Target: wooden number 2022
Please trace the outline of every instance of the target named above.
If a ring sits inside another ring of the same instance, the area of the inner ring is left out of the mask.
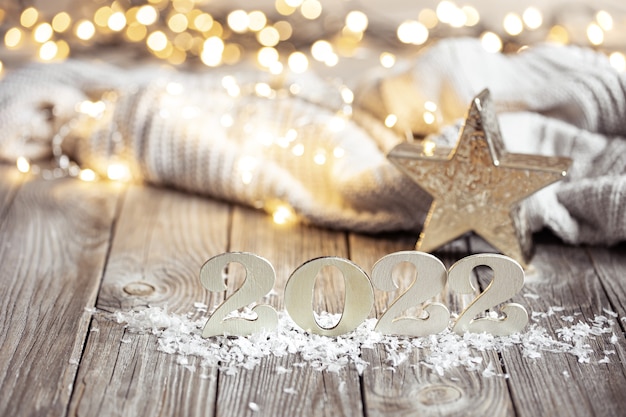
[[[528,322],[527,312],[521,305],[513,303],[502,305],[503,318],[477,318],[480,314],[505,302],[521,290],[524,280],[524,272],[520,265],[509,257],[495,254],[472,255],[460,260],[447,271],[441,261],[429,254],[416,251],[404,251],[390,254],[382,258],[373,266],[372,281],[363,270],[349,260],[336,257],[322,257],[306,262],[294,271],[286,284],[284,297],[286,310],[297,325],[309,332],[327,336],[337,336],[352,331],[366,319],[374,303],[372,283],[381,291],[394,291],[399,289],[390,277],[393,269],[398,263],[409,262],[417,268],[416,278],[405,291],[397,297],[379,319],[375,329],[385,334],[413,336],[424,336],[440,332],[447,328],[450,318],[449,310],[441,303],[421,304],[443,292],[447,281],[450,290],[460,293],[472,293],[476,291],[471,282],[471,274],[474,268],[483,265],[490,267],[494,273],[493,282],[463,310],[453,324],[452,330],[458,333],[471,332],[485,332],[497,335],[508,335],[522,330]],[[246,279],[240,288],[223,302],[210,317],[201,333],[203,337],[225,334],[230,335],[245,335],[264,330],[273,330],[277,325],[277,312],[269,305],[257,305],[252,309],[259,317],[254,320],[239,317],[227,318],[230,313],[244,307],[266,295],[273,287],[275,280],[274,268],[267,260],[251,253],[233,252],[216,256],[205,263],[201,269],[200,278],[202,285],[210,291],[226,291],[226,286],[222,278],[223,268],[231,262],[241,263],[246,268]],[[343,312],[338,324],[331,328],[324,328],[317,323],[312,309],[313,291],[317,275],[323,266],[336,266],[343,274],[346,292]],[[428,315],[425,319],[400,316],[409,308],[420,305]]]

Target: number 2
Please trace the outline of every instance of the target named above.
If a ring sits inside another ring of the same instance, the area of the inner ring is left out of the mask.
[[[375,330],[385,334],[393,335],[424,336],[441,332],[448,326],[450,315],[449,311],[442,303],[430,303],[423,308],[428,314],[428,318],[399,317],[407,309],[420,304],[437,295],[445,288],[447,273],[446,269],[442,262],[432,255],[423,252],[413,251],[402,251],[387,255],[377,261],[372,270],[372,282],[376,288],[386,292],[398,290],[398,286],[392,280],[392,269],[401,262],[408,262],[416,266],[416,274],[415,278],[408,288],[393,301],[377,322]]]
[[[493,271],[493,278],[489,286],[466,307],[456,320],[452,330],[457,333],[472,332],[476,333],[485,332],[498,336],[505,336],[522,330],[528,322],[528,315],[524,307],[516,303],[509,303],[502,306],[501,311],[507,316],[503,318],[476,318],[476,316],[502,303],[516,295],[522,289],[524,282],[524,272],[521,266],[510,258],[496,254],[481,254],[466,257],[460,260],[451,267],[448,273],[448,284],[450,289],[458,293],[471,294],[476,290],[471,281],[471,272],[478,266],[489,266]]]
[[[258,315],[257,319],[252,320],[240,317],[224,318],[231,312],[239,309],[261,298],[272,290],[275,280],[275,272],[273,266],[265,259],[255,254],[242,252],[230,252],[215,256],[207,261],[200,270],[200,281],[205,289],[215,292],[225,291],[227,287],[222,278],[222,272],[227,265],[232,262],[240,263],[246,269],[246,277],[242,285],[217,308],[208,320],[202,332],[204,338],[222,334],[243,336],[264,330],[269,331],[277,327],[278,319],[277,312],[270,305],[257,305],[251,309]]]

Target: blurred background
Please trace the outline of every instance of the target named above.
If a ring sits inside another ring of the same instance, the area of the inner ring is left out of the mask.
[[[512,52],[542,42],[585,45],[606,53],[614,67],[623,71],[626,67],[626,3],[622,0],[608,0],[592,2],[564,0],[525,0],[421,1],[399,0],[371,1],[347,0],[271,0],[249,1],[214,0],[1,0],[0,5],[0,31],[3,46],[0,55],[3,70],[32,61],[56,62],[71,58],[103,59],[121,65],[132,65],[140,61],[148,61],[191,70],[247,63],[274,74],[305,71],[311,67],[322,72],[362,63],[391,69],[402,57],[409,57],[440,38],[466,36],[480,38],[485,50]]]

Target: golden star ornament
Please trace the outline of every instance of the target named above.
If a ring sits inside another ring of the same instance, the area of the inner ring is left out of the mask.
[[[416,246],[418,250],[430,252],[469,232],[474,232],[502,253],[513,258],[525,267],[529,263],[532,251],[532,236],[520,202],[538,190],[563,178],[572,162],[570,158],[509,153],[505,150],[498,122],[488,90],[484,90],[472,100],[455,149],[433,149],[422,144],[404,143],[397,145],[388,155],[388,159],[434,198]]]

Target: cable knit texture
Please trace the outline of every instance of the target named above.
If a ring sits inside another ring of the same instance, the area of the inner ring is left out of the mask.
[[[119,98],[107,107],[106,115],[94,121],[79,123],[64,143],[65,150],[82,165],[104,173],[110,161],[120,159],[130,164],[136,177],[157,185],[166,185],[270,210],[280,201],[289,203],[303,219],[322,226],[368,232],[420,229],[432,199],[388,162],[384,155],[405,136],[399,133],[430,134],[429,138],[441,146],[453,146],[465,111],[474,95],[488,87],[496,104],[507,150],[511,152],[569,156],[574,162],[567,179],[542,190],[523,201],[533,231],[547,227],[569,243],[612,244],[626,239],[626,76],[613,70],[605,57],[588,49],[544,45],[511,55],[486,53],[474,38],[441,41],[423,52],[401,71],[374,79],[366,78],[355,91],[357,104],[354,116],[346,120],[336,114],[343,104],[336,88],[310,75],[293,79],[303,90],[296,96],[278,94],[273,100],[245,91],[264,75],[249,72],[235,76],[243,94],[234,98],[222,85],[222,73],[208,71],[202,74],[175,73],[149,67],[122,69],[99,63],[72,61],[58,64],[34,65],[8,74],[0,85],[0,157],[13,162],[20,155],[35,159],[50,155],[52,136],[61,125],[74,117],[77,102],[97,98],[106,90],[116,90]],[[422,117],[427,100],[438,104],[439,131],[433,133]],[[398,116],[395,133],[387,130],[381,122],[390,112]],[[172,81],[182,86],[182,93],[167,90]]]

